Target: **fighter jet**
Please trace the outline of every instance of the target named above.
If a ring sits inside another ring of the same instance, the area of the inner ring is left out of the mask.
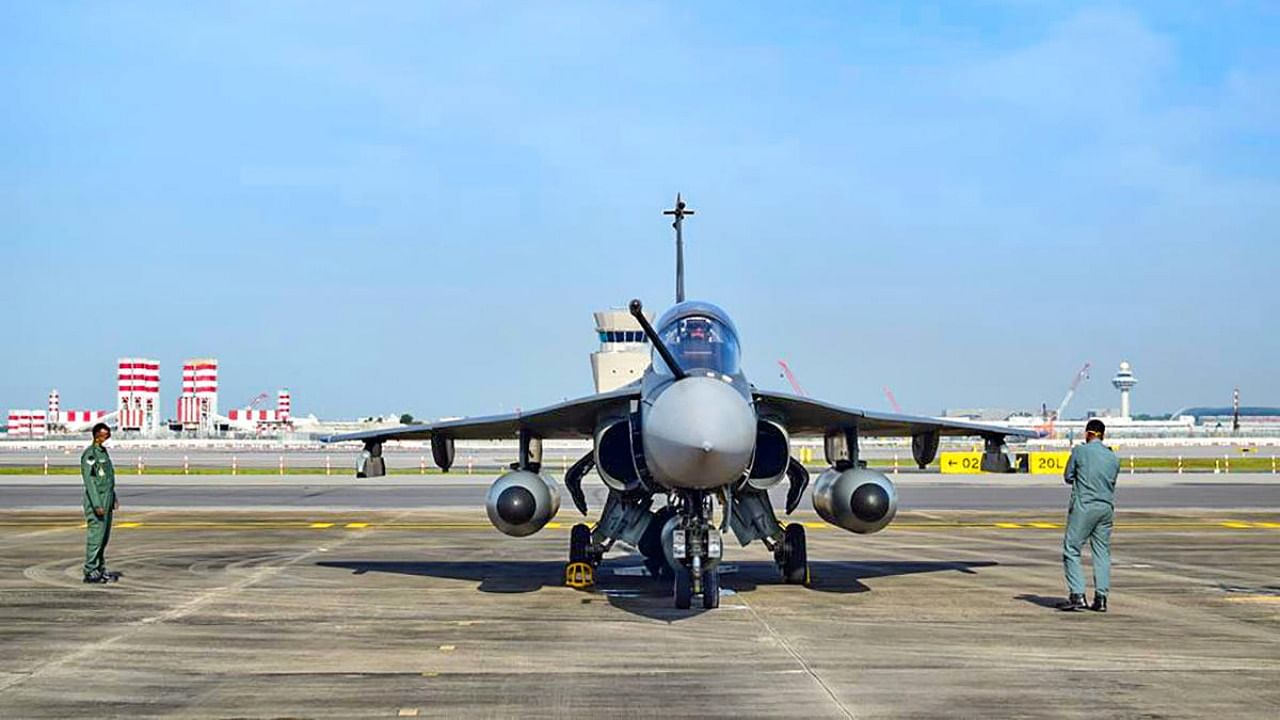
[[[325,442],[362,441],[365,447],[357,466],[357,477],[384,476],[383,444],[395,440],[430,440],[433,462],[446,473],[454,463],[456,440],[518,438],[518,459],[491,485],[486,497],[486,513],[496,529],[510,536],[528,536],[542,529],[560,510],[559,483],[543,469],[543,439],[590,438],[594,447],[567,470],[562,481],[579,513],[588,514],[581,480],[594,468],[609,490],[597,524],[576,523],[570,532],[566,584],[589,587],[605,554],[619,541],[638,548],[650,573],[669,584],[676,608],[717,608],[725,535],[730,532],[743,547],[758,540],[772,552],[783,583],[809,584],[805,526],[780,522],[767,492],[787,481],[785,514],[795,511],[811,481],[807,469],[791,454],[790,437],[823,436],[827,467],[813,483],[812,504],[826,522],[860,535],[880,531],[892,522],[899,504],[894,482],[859,459],[859,437],[911,436],[914,461],[923,469],[935,458],[942,436],[975,436],[985,441],[982,468],[1002,473],[1012,469],[1005,438],[1034,436],[1034,431],[845,407],[754,387],[742,371],[739,332],[725,310],[706,302],[684,300],[683,220],[693,213],[678,194],[675,207],[663,213],[673,217],[677,243],[676,304],[651,325],[638,298],[628,308],[650,342],[655,359],[639,380],[622,388],[526,412],[390,428],[326,437]]]

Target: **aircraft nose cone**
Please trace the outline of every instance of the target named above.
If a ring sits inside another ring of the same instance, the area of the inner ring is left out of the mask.
[[[674,383],[658,396],[646,414],[642,425],[645,460],[655,478],[668,487],[703,489],[721,486],[741,476],[750,460],[756,436],[756,416],[748,401],[728,383],[709,377],[688,377]]]

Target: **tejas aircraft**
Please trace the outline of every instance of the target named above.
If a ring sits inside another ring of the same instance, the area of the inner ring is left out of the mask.
[[[582,478],[594,468],[609,490],[597,524],[575,524],[570,535],[566,584],[582,587],[594,583],[594,569],[618,540],[638,548],[651,574],[670,584],[676,608],[718,607],[723,535],[729,531],[744,546],[758,540],[772,551],[783,583],[809,583],[804,524],[779,522],[767,491],[785,480],[789,484],[784,511],[791,515],[811,481],[807,469],[790,454],[792,436],[823,436],[827,467],[813,483],[812,506],[825,521],[856,534],[874,533],[886,527],[896,515],[898,500],[893,481],[859,461],[858,439],[869,436],[911,436],[914,461],[923,468],[935,459],[941,436],[975,436],[984,439],[983,470],[1009,471],[1006,437],[1031,437],[1035,433],[1004,427],[850,408],[754,387],[742,372],[739,332],[725,310],[706,302],[684,300],[682,223],[692,212],[678,195],[675,208],[663,212],[674,217],[677,244],[676,303],[651,325],[638,299],[628,308],[652,346],[655,358],[639,380],[622,388],[526,412],[397,427],[327,437],[326,442],[362,441],[365,446],[356,470],[359,477],[384,476],[383,443],[396,440],[430,440],[434,464],[447,473],[455,460],[455,440],[518,438],[518,459],[491,486],[486,497],[487,516],[497,529],[510,536],[528,536],[542,529],[560,510],[559,484],[543,470],[543,439],[590,438],[594,448],[569,468],[562,481],[579,513],[588,514]]]

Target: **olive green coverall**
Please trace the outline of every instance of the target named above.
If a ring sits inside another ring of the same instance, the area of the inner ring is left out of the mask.
[[[87,528],[84,570],[85,575],[104,570],[104,555],[111,531],[113,509],[116,499],[114,469],[107,450],[98,444],[91,444],[81,455],[81,469],[84,486],[83,505]],[[94,507],[103,509],[103,516],[99,519],[94,511]]]
[[[1114,512],[1114,491],[1120,467],[1118,456],[1098,439],[1077,446],[1073,449],[1064,474],[1065,483],[1073,485],[1063,545],[1063,564],[1069,593],[1083,595],[1085,591],[1085,581],[1081,561],[1081,547],[1086,539],[1090,541],[1095,592],[1105,597],[1109,593],[1110,577],[1110,543]]]

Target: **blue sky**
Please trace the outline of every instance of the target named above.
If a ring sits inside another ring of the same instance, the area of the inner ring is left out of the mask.
[[[687,227],[689,295],[724,305],[743,333],[745,368],[758,386],[783,387],[775,362],[785,357],[810,392],[836,402],[886,409],[882,386],[890,386],[906,411],[935,413],[948,406],[1055,406],[1081,362],[1096,366],[1073,409],[1116,405],[1108,380],[1121,358],[1135,365],[1137,413],[1227,401],[1238,384],[1246,404],[1280,404],[1280,250],[1280,6],[1265,2],[1046,3],[1030,2],[812,3],[782,11],[767,3],[105,3],[0,2],[0,282],[8,299],[0,358],[0,407],[41,407],[48,387],[60,388],[64,407],[111,407],[115,357],[140,354],[161,359],[166,407],[173,405],[183,357],[220,358],[224,408],[288,385],[298,413],[335,417],[405,409],[426,417],[526,408],[590,392],[591,311],[641,296],[654,309],[672,301],[671,230],[658,213],[679,189],[699,212]]]

